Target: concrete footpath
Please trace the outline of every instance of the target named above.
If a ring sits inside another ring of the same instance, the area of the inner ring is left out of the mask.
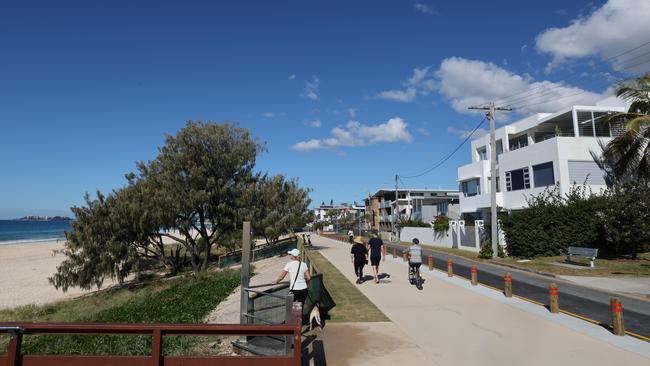
[[[383,311],[401,332],[402,341],[417,346],[417,355],[424,354],[428,364],[435,365],[580,365],[647,365],[650,361],[650,344],[630,337],[617,337],[599,326],[561,314],[551,314],[544,308],[515,298],[506,300],[499,292],[481,286],[471,287],[467,281],[456,278],[448,279],[445,274],[423,268],[424,288],[421,292],[408,283],[406,263],[389,257],[380,265],[380,271],[391,275],[379,284],[369,281],[359,286],[360,290]],[[337,241],[312,235],[312,244],[352,282],[356,280],[350,259],[350,245]],[[325,349],[329,358],[332,353],[349,352],[338,348],[347,346],[339,343],[327,344],[327,325],[325,331]],[[371,274],[371,270],[368,266],[363,270],[365,275]],[[350,349],[354,350],[354,343],[349,343]],[[411,361],[404,358],[402,363]]]

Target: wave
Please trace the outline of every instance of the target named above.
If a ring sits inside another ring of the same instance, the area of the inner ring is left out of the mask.
[[[24,244],[31,243],[50,242],[57,241],[57,240],[62,242],[65,241],[65,238],[57,237],[54,237],[50,238],[29,239],[13,240],[0,241],[0,245],[5,245]]]

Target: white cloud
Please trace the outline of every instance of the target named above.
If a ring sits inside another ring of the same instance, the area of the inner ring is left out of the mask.
[[[288,80],[292,80],[296,79],[296,74],[292,74],[288,76]]]
[[[610,0],[601,7],[597,9],[587,16],[574,19],[571,24],[563,28],[549,28],[536,37],[536,46],[539,51],[553,56],[553,60],[547,65],[546,71],[550,72],[554,68],[567,60],[595,56],[605,59],[610,58],[640,45],[647,41],[650,33],[650,1],[644,0]],[[642,55],[650,50],[650,44],[635,51],[631,52],[613,60],[613,67],[618,70],[645,61],[650,61],[650,55]]]
[[[390,100],[400,102],[412,102],[419,95],[427,95],[436,88],[436,84],[429,67],[423,68],[415,68],[413,71],[413,75],[407,80],[403,82],[403,89],[389,90],[380,92],[377,96],[377,98]]]
[[[388,143],[401,141],[407,143],[411,141],[412,137],[407,128],[407,124],[402,118],[394,117],[384,123],[375,125],[369,125],[363,124],[357,121],[350,121],[344,126],[335,128],[331,130],[331,136],[323,139],[314,139],[299,142],[293,145],[293,148],[300,151],[314,150],[323,148],[327,148],[331,149],[341,147],[359,147],[379,143]]]
[[[472,134],[473,129],[461,129],[453,127],[448,127],[447,132],[451,134],[456,135],[461,139],[464,139],[471,135],[472,135],[472,138],[477,138],[488,134],[490,132],[486,129],[482,128],[475,129],[477,130]]]
[[[437,12],[430,5],[420,2],[418,2],[414,4],[414,9],[420,13],[432,15],[437,14]]]
[[[357,111],[356,108],[350,108],[349,107],[348,112],[350,119],[355,119],[357,115]]]
[[[311,139],[313,140],[304,141],[296,143],[293,147],[295,149],[301,151],[306,151],[313,150],[321,148],[321,140],[315,139]]]
[[[319,87],[320,81],[318,77],[317,76],[313,76],[311,81],[305,81],[305,88],[303,94],[304,97],[313,100],[318,100],[319,98]]]
[[[307,123],[312,127],[317,128],[320,128],[322,124],[320,120],[316,119],[318,120],[313,120]]]
[[[267,118],[271,118],[274,117],[274,113],[272,112],[266,112],[262,113],[262,116]]]
[[[440,94],[445,97],[455,111],[462,113],[472,113],[467,108],[473,105],[478,105],[505,98],[505,102],[510,103],[516,108],[518,112],[526,114],[538,112],[554,112],[570,104],[591,103],[602,99],[611,92],[607,91],[601,94],[590,92],[574,86],[548,81],[534,81],[530,75],[518,75],[492,63],[455,57],[444,59],[436,73]],[[515,94],[520,96],[507,98]]]
[[[423,128],[417,128],[417,131],[422,135],[426,136],[430,136],[430,133],[427,129]]]
[[[381,99],[386,99],[399,102],[410,102],[416,99],[416,88],[408,88],[404,90],[393,90],[383,91],[379,93],[377,97]]]

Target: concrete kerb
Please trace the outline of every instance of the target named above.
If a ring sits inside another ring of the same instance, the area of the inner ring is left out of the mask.
[[[502,291],[480,283],[481,286],[472,286],[470,281],[464,278],[452,277],[448,277],[445,272],[438,269],[431,271],[425,267],[421,269],[421,273],[477,293],[488,297],[501,303],[509,305],[575,331],[610,344],[620,348],[637,354],[650,359],[650,347],[647,342],[629,335],[623,336],[617,336],[601,326],[568,314],[564,311],[560,310],[559,314],[550,313],[542,304],[529,301],[516,295],[511,298],[504,297]],[[401,265],[407,265],[401,261],[390,258],[388,259]]]
[[[623,293],[611,291],[602,288],[581,284],[564,279],[559,276],[549,273],[531,269],[524,268],[513,265],[497,262],[490,260],[480,261],[446,252],[441,251],[437,251],[435,247],[427,246],[426,245],[422,247],[437,253],[448,256],[453,258],[457,258],[465,260],[474,264],[480,264],[504,269],[504,267],[516,271],[530,273],[542,277],[548,278],[548,277],[552,278],[557,282],[586,288],[604,293],[613,296],[622,296],[646,302],[650,302],[650,299],[645,297],[629,293]],[[402,244],[395,244],[398,246],[405,246]]]

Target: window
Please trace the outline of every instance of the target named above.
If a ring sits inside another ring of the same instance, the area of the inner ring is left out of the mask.
[[[496,152],[497,156],[502,154],[503,152],[503,143],[501,139],[500,139],[496,141]]]
[[[525,147],[528,145],[528,136],[526,135],[520,135],[522,136],[515,137],[509,140],[509,144],[511,152],[513,150],[514,150]]]
[[[511,191],[525,189],[530,189],[530,184],[529,169],[530,168],[526,167],[521,169],[509,171],[505,173],[506,177],[506,190]]]
[[[480,194],[480,182],[478,178],[470,180],[462,182],[461,183],[461,190],[463,193],[465,197],[475,196],[476,195]]]
[[[531,168],[533,168],[534,186],[537,187],[543,187],[548,186],[556,184],[555,183],[553,168],[553,163],[551,162],[542,164],[536,165]]]
[[[440,215],[447,215],[448,211],[448,202],[442,202],[436,204],[437,214]]]
[[[487,151],[486,147],[484,146],[477,149],[477,152],[479,160],[488,160]]]
[[[605,121],[609,112],[577,111],[577,115],[579,131],[579,136],[602,137],[611,137],[610,127]]]

